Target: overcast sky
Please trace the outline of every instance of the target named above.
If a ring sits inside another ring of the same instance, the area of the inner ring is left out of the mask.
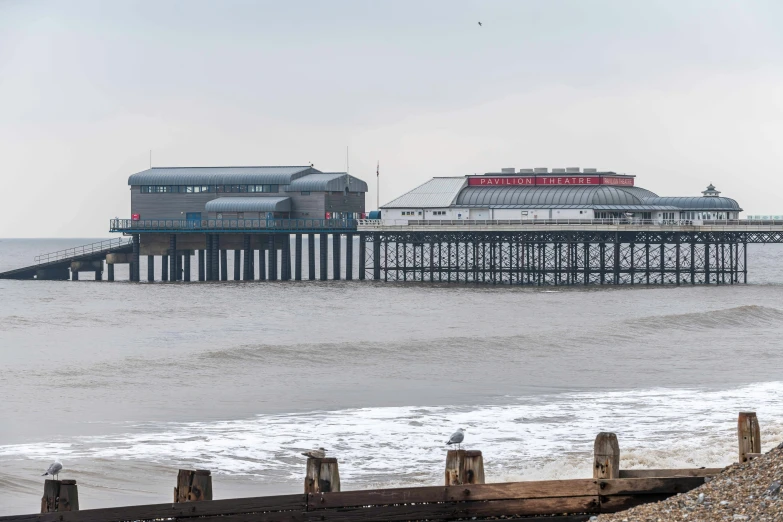
[[[155,166],[298,165],[311,163],[325,172],[346,169],[346,146],[350,146],[350,172],[369,182],[368,209],[375,207],[375,167],[380,160],[382,204],[432,177],[497,171],[502,167],[592,167],[637,175],[637,184],[661,195],[698,195],[710,181],[750,213],[783,213],[783,30],[783,1],[600,1],[596,0],[418,1],[78,1],[0,0],[0,237],[106,237],[109,217],[129,217],[128,175],[148,168],[150,148]]]

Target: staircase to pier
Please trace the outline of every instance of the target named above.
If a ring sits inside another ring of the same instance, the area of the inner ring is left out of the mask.
[[[121,237],[101,241],[39,255],[34,258],[35,263],[28,266],[0,273],[0,279],[36,279],[39,272],[47,269],[70,268],[72,261],[96,261],[105,259],[106,255],[112,253],[132,253],[132,238]]]

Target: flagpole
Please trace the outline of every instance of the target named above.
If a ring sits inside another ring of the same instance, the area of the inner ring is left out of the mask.
[[[379,199],[379,161],[378,161],[376,173],[376,206],[377,210],[380,210]]]

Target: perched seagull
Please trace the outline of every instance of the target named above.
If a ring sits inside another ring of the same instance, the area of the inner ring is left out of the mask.
[[[302,455],[306,456],[309,458],[325,458],[325,452],[326,450],[322,447],[316,449],[305,451],[307,452],[302,452]]]
[[[464,429],[460,428],[452,434],[450,438],[446,444],[448,445],[457,444],[459,450],[461,446],[460,446],[464,439]]]
[[[59,459],[52,463],[47,470],[42,476],[48,476],[46,475],[52,476],[56,479],[63,467]]]
[[[482,22],[479,21],[478,24],[480,26],[482,26]]]

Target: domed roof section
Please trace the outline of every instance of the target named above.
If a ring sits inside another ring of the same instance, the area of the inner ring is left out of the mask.
[[[672,206],[682,210],[715,210],[742,211],[739,205],[734,199],[723,197],[654,197],[650,198],[643,198],[644,205],[667,206]]]
[[[644,197],[657,197],[653,192],[637,187],[587,186],[567,186],[501,187],[469,186],[461,191],[456,200],[456,205],[473,206],[544,206],[548,207],[569,206],[611,206],[642,205]]]

